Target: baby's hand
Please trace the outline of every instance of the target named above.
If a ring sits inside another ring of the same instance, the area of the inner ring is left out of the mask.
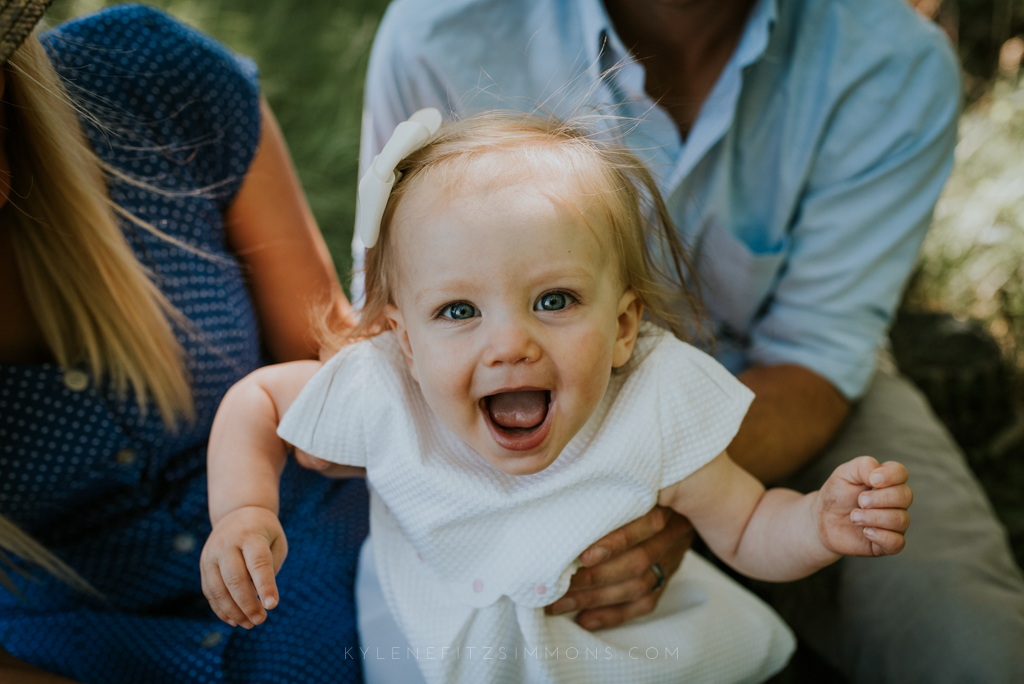
[[[218,521],[204,547],[201,557],[202,589],[214,611],[222,620],[233,626],[240,625],[248,630],[266,619],[265,609],[273,609],[279,602],[275,578],[287,554],[287,540],[277,516],[270,510],[256,506],[247,506],[232,511]]]
[[[904,533],[908,528],[910,520],[908,511],[913,499],[912,491],[907,484],[908,470],[900,463],[891,461],[881,465],[873,457],[863,456],[846,463],[837,468],[818,493],[815,513],[819,537],[826,548],[835,553],[858,556],[884,556],[899,553],[905,545]]]

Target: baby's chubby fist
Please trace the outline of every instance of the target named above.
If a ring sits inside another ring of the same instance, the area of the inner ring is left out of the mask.
[[[266,620],[266,610],[274,608],[279,601],[275,578],[287,554],[287,541],[277,515],[268,509],[257,506],[244,506],[227,513],[217,521],[204,547],[200,561],[203,592],[217,616],[232,626],[239,625],[248,629]]]
[[[828,551],[845,555],[864,556],[884,556],[899,553],[905,546],[904,534],[910,524],[909,508],[913,500],[913,493],[907,484],[908,471],[902,464],[892,461],[880,465],[875,458],[862,456],[844,464],[836,469],[820,490],[814,508],[819,538]]]

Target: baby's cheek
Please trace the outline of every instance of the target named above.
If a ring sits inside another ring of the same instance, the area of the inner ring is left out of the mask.
[[[471,376],[464,377],[453,371],[434,378],[434,400],[431,404],[440,404],[440,406],[430,406],[439,416],[443,415],[444,422],[453,427],[458,425],[464,428],[475,420],[478,406],[472,400],[470,391],[471,385]]]
[[[604,395],[608,384],[609,374],[605,374],[599,369],[589,375],[589,380],[585,400],[592,410],[600,402]]]
[[[573,375],[581,400],[589,405],[596,405],[604,395],[611,373],[612,351],[602,344],[592,344],[589,349],[585,347],[580,349],[574,359]]]
[[[456,401],[469,395],[473,378],[473,363],[459,362],[468,356],[461,350],[440,347],[426,350],[430,366],[428,381],[436,394],[442,395],[449,401]]]

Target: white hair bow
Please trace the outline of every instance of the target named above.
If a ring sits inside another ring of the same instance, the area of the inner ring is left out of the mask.
[[[375,157],[369,169],[359,183],[356,233],[367,248],[373,247],[378,240],[381,220],[392,188],[402,174],[395,167],[408,155],[426,145],[438,130],[442,122],[442,116],[436,108],[425,108],[416,112],[406,121],[399,124],[380,154]]]

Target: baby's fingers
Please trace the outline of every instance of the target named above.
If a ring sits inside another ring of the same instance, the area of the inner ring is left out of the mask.
[[[276,560],[271,548],[266,543],[265,539],[259,538],[247,542],[243,547],[242,552],[248,572],[263,607],[267,609],[273,609],[279,602],[279,596],[277,590],[275,578],[276,573],[284,559],[284,554],[280,552],[280,559]],[[254,623],[259,624],[254,618]],[[283,538],[280,543],[283,544]]]
[[[260,602],[244,559],[241,553],[237,552],[221,560],[221,575],[233,601],[241,610],[247,619],[239,623],[244,627],[249,628],[253,625],[261,624],[266,619],[266,614]]]
[[[240,625],[248,629],[253,626],[246,615],[236,604],[223,580],[219,566],[212,563],[208,566],[204,566],[202,574],[202,589],[216,615],[223,621],[233,626]]]
[[[904,484],[861,492],[857,497],[858,506],[864,509],[899,508],[906,509],[910,507],[913,501],[913,493],[909,486]]]
[[[903,533],[908,529],[910,522],[910,514],[904,509],[855,509],[850,515],[852,521],[867,528],[879,528]]]
[[[908,479],[909,474],[905,466],[895,461],[889,461],[873,469],[869,475],[867,483],[876,488],[889,487],[906,483]]]
[[[905,539],[903,534],[889,530],[871,527],[864,528],[864,535],[871,543],[871,548],[873,556],[880,556],[893,555],[899,553],[905,547]]]

